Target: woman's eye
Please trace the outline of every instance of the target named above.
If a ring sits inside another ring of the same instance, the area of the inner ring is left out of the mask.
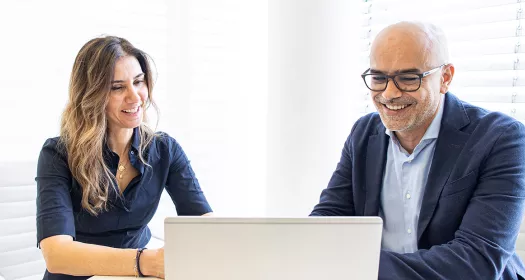
[[[111,90],[114,91],[119,91],[124,88],[122,87],[112,87]]]

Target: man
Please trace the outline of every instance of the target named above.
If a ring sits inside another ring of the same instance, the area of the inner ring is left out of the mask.
[[[515,253],[515,244],[524,211],[525,187],[525,127],[519,122],[500,113],[489,112],[464,102],[448,92],[455,70],[449,62],[446,40],[441,30],[428,24],[402,22],[388,27],[379,33],[371,48],[370,67],[363,75],[378,112],[367,115],[357,121],[344,146],[341,159],[326,189],[322,192],[319,203],[312,212],[312,216],[381,216],[384,222],[379,271],[379,279],[517,279],[525,274],[523,263]]]

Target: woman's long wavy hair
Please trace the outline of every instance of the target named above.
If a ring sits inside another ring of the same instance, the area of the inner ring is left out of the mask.
[[[148,98],[144,103],[144,109],[152,106],[158,113],[158,109],[152,98],[153,80],[150,59],[148,55],[135,47],[125,39],[112,36],[108,36],[89,40],[80,50],[75,60],[72,71],[69,88],[69,100],[62,115],[60,134],[61,145],[67,151],[69,167],[73,177],[78,182],[82,189],[82,206],[86,211],[95,216],[108,209],[108,201],[109,191],[112,186],[119,194],[115,181],[115,177],[111,172],[104,159],[103,149],[107,139],[107,125],[106,108],[108,104],[115,66],[118,59],[125,56],[134,56],[138,61],[145,76],[145,81],[148,88]],[[139,127],[138,132],[140,136],[139,155],[141,161],[145,163],[144,152],[155,136],[154,130],[147,126],[146,110],[143,111],[143,122]]]

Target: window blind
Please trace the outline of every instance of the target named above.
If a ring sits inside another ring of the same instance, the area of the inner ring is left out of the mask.
[[[524,5],[522,0],[471,0],[457,1],[453,0],[431,1],[403,0],[369,0],[362,3],[362,27],[360,46],[362,53],[360,62],[364,71],[367,68],[371,43],[379,31],[388,25],[404,20],[416,20],[434,23],[443,29],[447,35],[451,57],[449,62],[455,64],[456,72],[450,91],[465,101],[492,111],[501,111],[525,123],[525,33],[524,29],[525,17]],[[368,113],[375,110],[366,87],[362,84],[363,100],[362,113]]]

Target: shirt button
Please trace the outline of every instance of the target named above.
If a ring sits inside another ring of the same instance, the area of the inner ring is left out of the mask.
[[[412,230],[411,229],[407,229],[407,233],[410,234],[412,233]]]
[[[134,154],[134,151],[131,151],[131,154]]]
[[[407,200],[408,199],[412,198],[411,197],[411,196],[408,192],[406,195]]]

